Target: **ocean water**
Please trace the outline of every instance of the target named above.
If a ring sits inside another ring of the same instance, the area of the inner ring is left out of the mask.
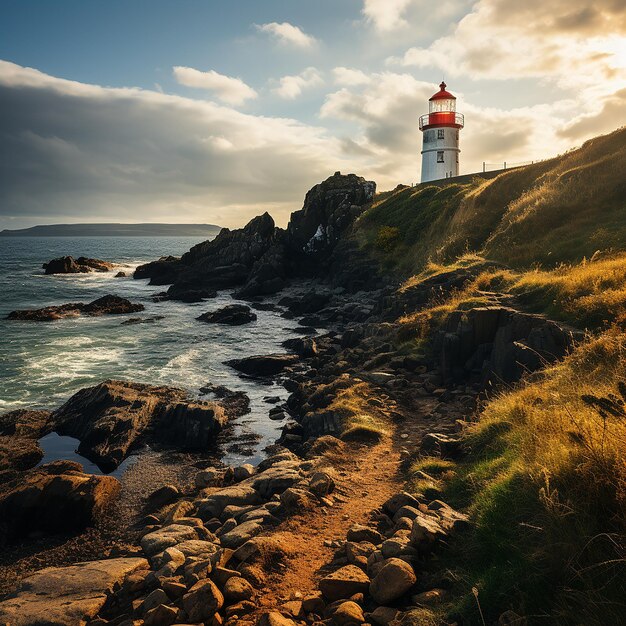
[[[284,399],[287,393],[281,385],[266,386],[240,377],[222,362],[233,358],[284,351],[279,344],[289,334],[283,330],[297,328],[297,323],[280,317],[275,311],[256,311],[259,320],[243,326],[235,327],[202,323],[195,319],[199,314],[235,302],[229,292],[220,292],[217,298],[200,303],[152,302],[151,296],[166,288],[149,286],[146,280],[133,280],[132,273],[136,266],[164,255],[180,255],[201,240],[187,237],[122,237],[88,238],[47,237],[43,238],[0,238],[0,412],[21,408],[55,408],[80,389],[110,378],[187,388],[194,396],[204,384],[215,383],[246,392],[251,400],[251,413],[238,419],[235,430],[237,434],[256,433],[260,438],[251,457],[243,457],[238,453],[227,453],[224,462],[258,462],[262,457],[262,449],[278,436],[281,424],[268,419],[269,405],[262,400],[265,395],[277,395]],[[6,317],[9,311],[72,302],[87,302],[110,293],[144,304],[145,312],[132,315],[72,318],[48,322],[9,321]],[[41,267],[44,262],[63,255],[87,256],[124,264],[113,272],[46,276]],[[68,457],[66,451],[75,443],[52,437],[43,442],[47,459]],[[162,316],[157,322],[127,325],[121,323],[130,317],[148,318]],[[114,278],[120,268],[128,273],[127,278]]]

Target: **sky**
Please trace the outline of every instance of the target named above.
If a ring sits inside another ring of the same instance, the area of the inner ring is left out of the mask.
[[[385,190],[420,180],[421,135],[417,121],[443,78],[458,99],[457,110],[466,116],[461,136],[461,174],[481,170],[482,163],[523,162],[554,156],[626,124],[626,0],[304,0],[0,0],[0,229],[69,222],[153,222],[212,223],[236,228],[267,209],[281,226],[301,207],[306,190],[337,171],[358,173]]]

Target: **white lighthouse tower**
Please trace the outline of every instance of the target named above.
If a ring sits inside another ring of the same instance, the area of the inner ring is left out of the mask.
[[[456,112],[456,97],[447,91],[445,82],[441,82],[439,91],[432,96],[429,101],[429,114],[419,117],[419,127],[423,134],[422,165],[421,182],[425,182],[459,176],[459,134],[464,125],[464,116]]]

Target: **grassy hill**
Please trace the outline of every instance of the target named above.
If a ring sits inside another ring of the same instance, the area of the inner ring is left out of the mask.
[[[458,463],[416,454],[407,484],[413,492],[433,492],[471,514],[473,529],[437,564],[449,573],[451,598],[429,612],[433,623],[448,623],[450,615],[461,614],[470,623],[601,625],[626,622],[626,315],[626,127],[554,159],[506,172],[491,180],[442,186],[424,185],[382,193],[359,221],[355,237],[390,271],[406,279],[401,290],[454,269],[471,270],[474,277],[465,286],[402,316],[397,322],[405,345],[422,350],[430,335],[452,311],[465,311],[502,295],[505,302],[588,330],[585,339],[561,362],[487,398],[474,415],[468,415],[463,435],[468,453]],[[498,622],[498,616],[510,609],[509,622]]]
[[[359,220],[357,234],[360,242],[381,259],[387,267],[406,272],[420,271],[428,261],[444,262],[452,260],[466,252],[475,252],[514,268],[527,268],[538,264],[551,267],[591,257],[598,250],[626,250],[626,127],[587,142],[580,148],[553,159],[505,172],[490,180],[475,179],[468,184],[452,184],[442,187],[425,184],[412,188],[406,187],[382,194]]]

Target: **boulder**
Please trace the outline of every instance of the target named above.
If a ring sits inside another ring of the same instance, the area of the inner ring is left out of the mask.
[[[255,595],[255,590],[249,582],[243,578],[238,576],[233,576],[227,580],[224,586],[224,594],[227,604],[237,603],[245,600],[249,600]]]
[[[128,314],[143,311],[145,307],[141,304],[132,303],[128,300],[114,295],[106,295],[87,304],[83,303],[70,303],[57,306],[50,306],[39,309],[21,310],[12,311],[6,318],[10,320],[33,321],[52,321],[68,317],[76,317],[81,315],[94,316]]]
[[[394,558],[390,558],[385,561],[380,569],[371,582],[369,589],[370,594],[378,605],[384,605],[393,602],[409,591],[416,582],[417,579],[412,567],[406,562],[400,559]]]
[[[100,514],[118,496],[120,485],[116,478],[108,476],[96,476],[83,473],[81,464],[61,461],[43,466],[36,470],[32,470],[5,485],[0,496],[0,543],[17,541],[32,532],[61,533],[77,532],[93,525]]]
[[[49,422],[50,412],[39,410],[26,410],[20,409],[0,415],[0,476],[4,474],[8,480],[12,474],[35,467],[43,457],[43,451],[38,444],[38,439],[52,431]]]
[[[257,316],[248,306],[239,304],[233,304],[221,308],[215,311],[205,313],[196,318],[197,320],[209,323],[215,323],[229,325],[242,325],[256,320]]]
[[[365,619],[362,608],[355,602],[351,601],[347,601],[339,604],[335,609],[332,615],[333,624],[337,624],[337,626],[346,626],[356,624],[361,624],[365,622]]]
[[[261,617],[258,622],[258,626],[295,626],[295,622],[292,620],[284,616],[278,612],[274,611],[272,612],[264,613]]]
[[[173,524],[159,529],[145,535],[141,538],[140,544],[146,555],[153,556],[169,548],[188,540],[198,540],[198,535],[192,526]]]
[[[0,603],[0,623],[15,626],[39,626],[43,624],[51,626],[63,626],[84,624],[96,616],[112,592],[121,585],[128,576],[139,570],[147,569],[148,563],[144,558],[119,558],[107,560],[87,562],[60,568],[47,568],[39,571],[23,580],[15,592]]]
[[[361,569],[353,565],[347,565],[320,580],[319,587],[325,599],[331,602],[342,599],[347,599],[358,593],[365,593],[368,589],[370,585],[370,579]]]
[[[196,583],[182,599],[182,604],[190,623],[207,622],[212,619],[215,614],[224,605],[224,597],[212,580],[206,579]]]
[[[242,523],[236,526],[231,530],[221,535],[220,540],[221,545],[225,548],[236,549],[242,546],[248,541],[259,533],[261,529],[261,524],[256,520],[251,520]]]
[[[112,471],[124,460],[133,449],[146,442],[153,441],[190,450],[206,449],[213,441],[227,420],[224,410],[214,402],[188,400],[187,391],[169,387],[153,387],[143,384],[109,380],[98,385],[80,390],[50,416],[50,420],[59,434],[75,437],[81,441],[77,452],[96,463],[105,471]]]
[[[50,261],[42,265],[46,275],[57,274],[79,273],[100,272],[106,272],[114,269],[115,264],[96,259],[89,258],[80,256],[76,260],[71,256],[65,256]]]
[[[133,274],[133,278],[138,279],[150,279],[150,285],[164,285],[174,283],[179,274],[183,268],[182,264],[179,257],[169,256],[164,256],[157,260],[149,263],[138,266]]]
[[[240,372],[252,377],[269,377],[274,376],[280,373],[286,368],[298,362],[299,356],[292,354],[274,354],[272,355],[254,356],[226,361],[226,364]]]
[[[357,543],[362,542],[368,542],[375,545],[379,545],[383,540],[382,535],[376,530],[360,524],[354,524],[348,531],[346,536],[348,541]]]

